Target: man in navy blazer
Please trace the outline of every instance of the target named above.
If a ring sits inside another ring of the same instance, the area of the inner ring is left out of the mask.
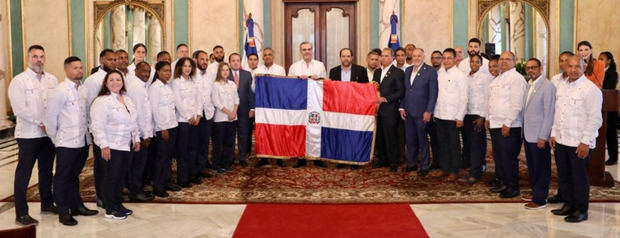
[[[546,207],[546,199],[548,194],[551,171],[551,158],[549,140],[554,119],[556,90],[553,84],[542,76],[542,66],[540,60],[533,58],[526,62],[526,68],[528,83],[528,90],[525,97],[523,133],[530,185],[532,192],[532,200],[524,205],[526,209],[541,209]]]
[[[239,155],[239,164],[244,167],[248,165],[247,160],[248,156],[251,151],[251,133],[252,129],[250,123],[250,118],[254,116],[254,93],[251,88],[252,82],[252,76],[250,72],[241,69],[241,59],[240,55],[236,53],[232,53],[229,57],[230,70],[229,79],[237,84],[239,99],[239,105],[237,113],[237,117],[238,117],[236,130]]]
[[[420,48],[416,48],[413,52],[413,65],[406,69],[404,79],[405,94],[400,104],[399,108],[401,119],[405,121],[405,137],[407,149],[407,163],[406,172],[417,170],[418,166],[417,156],[421,155],[420,168],[420,175],[427,175],[430,166],[429,153],[429,146],[426,134],[426,128],[427,124],[431,119],[431,115],[434,110],[437,99],[438,91],[437,71],[432,67],[424,63],[424,51]]]
[[[331,80],[340,81],[354,82],[363,83],[368,83],[369,81],[366,69],[363,67],[352,63],[353,61],[352,50],[348,48],[344,48],[340,50],[339,56],[340,54],[341,65],[332,68],[329,72],[329,77]]]

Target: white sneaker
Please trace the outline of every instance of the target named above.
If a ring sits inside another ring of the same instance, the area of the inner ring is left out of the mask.
[[[110,213],[106,212],[105,217],[106,218],[116,220],[123,220],[127,218],[127,215],[124,213],[118,212],[117,211]]]

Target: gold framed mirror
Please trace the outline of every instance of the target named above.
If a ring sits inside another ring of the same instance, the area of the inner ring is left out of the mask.
[[[550,28],[549,24],[550,14],[550,4],[548,0],[478,0],[477,30],[478,36],[482,42],[482,46],[487,54],[499,54],[503,51],[509,50],[515,53],[516,63],[523,63],[530,58],[534,57],[538,59],[542,62],[545,73],[548,77],[551,62],[550,55]],[[495,52],[486,52],[486,44],[489,43],[495,48]]]
[[[93,62],[98,62],[98,55],[100,51],[107,48],[115,50],[123,49],[129,53],[130,62],[133,58],[132,49],[135,44],[141,43],[147,46],[148,51],[144,61],[151,62],[155,59],[157,53],[164,49],[165,37],[165,5],[164,0],[98,0],[93,2],[94,17],[93,38],[94,42],[93,47]]]

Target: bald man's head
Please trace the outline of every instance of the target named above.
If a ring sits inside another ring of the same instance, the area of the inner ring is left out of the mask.
[[[583,64],[583,60],[580,57],[576,56],[570,56],[567,61],[567,72],[566,72],[568,76],[570,81],[574,81],[580,78],[583,74],[584,68]]]
[[[505,51],[500,55],[499,62],[499,66],[500,70],[502,73],[512,69],[513,67],[514,69],[515,61],[515,57],[513,53],[509,51]]]

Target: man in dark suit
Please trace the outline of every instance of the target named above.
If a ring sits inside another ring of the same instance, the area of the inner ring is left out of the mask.
[[[413,65],[407,68],[404,75],[404,82],[405,93],[399,108],[401,119],[405,121],[405,125],[407,153],[407,163],[406,172],[417,170],[418,166],[417,159],[417,155],[421,154],[420,169],[420,175],[427,175],[430,166],[429,153],[429,148],[426,133],[426,126],[431,119],[431,115],[434,110],[437,99],[438,88],[437,75],[437,71],[432,67],[424,63],[424,51],[420,48],[413,49]]]
[[[239,153],[239,162],[241,166],[245,167],[248,165],[247,160],[249,154],[251,151],[247,148],[252,148],[249,144],[251,135],[250,118],[254,117],[254,93],[251,88],[252,82],[252,77],[250,72],[241,69],[241,59],[240,55],[236,53],[232,53],[229,57],[230,70],[229,79],[237,84],[239,99],[239,105],[237,113],[238,118],[236,127],[237,141]]]
[[[352,64],[353,57],[352,54],[352,50],[348,48],[343,48],[340,52],[341,65],[335,67],[331,69],[329,73],[329,77],[331,80],[351,82],[368,83],[369,81],[366,70],[364,67],[354,64]]]
[[[373,81],[379,83],[379,91],[380,95],[378,100],[379,106],[377,121],[376,147],[379,156],[379,160],[373,167],[377,168],[389,165],[392,172],[396,172],[398,165],[399,140],[398,133],[399,114],[398,109],[400,102],[404,95],[405,91],[403,83],[404,79],[404,75],[403,71],[392,65],[394,58],[394,52],[389,48],[384,48],[381,55],[381,67],[374,71]]]

